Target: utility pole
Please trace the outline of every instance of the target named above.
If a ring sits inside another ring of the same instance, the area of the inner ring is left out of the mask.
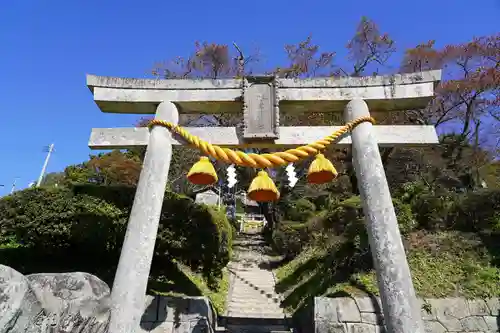
[[[51,154],[54,150],[54,145],[53,143],[48,146],[48,150],[46,158],[40,174],[39,178],[37,182],[36,187],[38,187],[40,186],[44,176]]]
[[[16,187],[17,179],[20,177],[16,177],[13,182],[10,194],[14,193]]]

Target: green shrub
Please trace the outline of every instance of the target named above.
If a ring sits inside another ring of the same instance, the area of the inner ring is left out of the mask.
[[[48,188],[50,189],[31,189],[17,192],[0,200],[0,227],[4,236],[13,236],[25,246],[34,248],[45,253],[50,253],[68,247],[86,249],[90,251],[106,249],[108,245],[112,248],[116,247],[120,229],[123,229],[125,222],[123,211],[101,199],[85,195],[74,195],[67,189]]]
[[[278,252],[290,257],[294,257],[308,245],[319,242],[331,240],[332,236],[340,237],[345,242],[351,242],[354,247],[361,252],[367,251],[368,245],[364,214],[362,208],[360,196],[353,196],[340,202],[336,202],[330,206],[328,210],[316,213],[316,215],[309,218],[306,223],[289,222],[285,221],[280,223],[273,235],[273,242]],[[401,233],[406,234],[416,228],[417,224],[412,212],[410,205],[403,203],[397,199],[393,199],[393,201]]]
[[[393,198],[393,203],[395,210],[400,231],[403,235],[407,234],[413,230],[419,225],[413,213],[411,205],[404,203],[399,199]]]
[[[328,237],[328,232],[325,231],[325,220],[328,215],[328,211],[322,211],[313,216],[305,223],[293,221],[283,221],[279,223],[277,227],[273,232],[273,237],[272,241],[276,251],[288,258],[293,258],[301,252],[306,246],[323,241]]]
[[[127,187],[79,186],[74,192],[68,189],[28,189],[0,199],[0,239],[15,238],[25,249],[29,249],[39,257],[58,261],[60,269],[81,269],[99,275],[101,267],[108,271],[111,263],[116,265],[130,210],[135,189]],[[174,258],[201,272],[210,282],[221,276],[222,270],[230,259],[232,239],[232,229],[224,213],[211,207],[195,204],[193,200],[167,191],[163,205],[159,225],[152,271],[161,270]],[[15,264],[26,265],[23,258],[12,258]]]
[[[330,211],[324,215],[323,224],[323,228],[328,235],[334,235],[341,238],[339,246],[342,244],[350,244],[354,255],[355,252],[366,252],[368,249],[368,241],[365,224],[364,214],[362,209],[360,197],[358,196],[353,196],[342,201],[330,208]]]
[[[480,190],[475,192],[469,192],[460,197],[453,205],[449,220],[450,225],[457,229],[468,231],[473,231],[500,232],[500,190]]]
[[[480,231],[495,232],[500,231],[500,190],[484,190],[469,192],[459,195],[451,192],[439,194],[430,192],[420,194],[414,197],[411,201],[411,207],[420,228],[431,230],[436,230],[453,229],[465,231]]]
[[[411,206],[417,220],[419,227],[429,230],[440,230],[445,228],[448,224],[449,215],[455,198],[451,195],[437,195],[433,193],[425,193],[418,196],[412,200]]]
[[[332,230],[338,234],[343,234],[348,238],[363,234],[365,233],[365,219],[361,204],[361,200],[359,196],[353,196],[336,204],[324,218],[323,223],[323,228]],[[412,212],[411,206],[402,202],[398,199],[393,198],[393,204],[401,233],[406,234],[415,228],[417,224]]]
[[[423,182],[415,181],[413,182],[408,182],[403,184],[397,189],[393,195],[404,203],[412,203],[416,198],[425,193],[432,192],[428,185]]]
[[[170,258],[176,258],[195,269],[201,268],[204,276],[211,281],[221,276],[222,270],[230,260],[232,241],[232,234],[231,227],[224,213],[213,207],[197,204],[190,198],[173,193],[167,192],[164,200],[157,239],[157,252]]]
[[[310,235],[308,232],[307,225],[303,223],[299,223],[291,221],[283,221],[278,224],[278,226],[273,232],[273,241],[275,249],[277,252],[283,255],[287,258],[292,258],[299,254],[302,250],[308,243],[310,239]]]
[[[312,216],[313,216],[316,209],[315,205],[307,199],[302,198],[291,202],[286,205],[285,217],[287,220],[300,222],[304,222]]]

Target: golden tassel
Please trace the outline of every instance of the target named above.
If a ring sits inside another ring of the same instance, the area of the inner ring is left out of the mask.
[[[192,183],[198,185],[209,185],[214,183],[218,181],[218,177],[214,167],[207,156],[202,156],[199,161],[194,164],[187,175],[188,180]]]
[[[248,190],[248,197],[252,200],[259,202],[265,202],[274,201],[279,200],[280,194],[275,185],[273,181],[269,176],[266,171],[259,171],[257,176],[253,179]]]
[[[317,154],[316,158],[311,164],[309,168],[307,178],[309,183],[314,184],[322,184],[331,181],[336,178],[338,174],[335,168],[331,162],[322,154]]]

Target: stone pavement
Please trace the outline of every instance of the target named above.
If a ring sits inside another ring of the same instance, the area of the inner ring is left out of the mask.
[[[234,260],[227,266],[230,273],[230,287],[227,299],[227,308],[225,316],[228,322],[236,323],[235,318],[241,322],[240,326],[260,326],[261,330],[254,327],[250,330],[238,330],[227,328],[232,332],[257,332],[286,331],[284,312],[280,305],[281,301],[280,297],[275,291],[275,278],[269,264],[272,260],[271,251],[260,234],[241,233],[234,241]],[[267,330],[262,327],[267,325]]]

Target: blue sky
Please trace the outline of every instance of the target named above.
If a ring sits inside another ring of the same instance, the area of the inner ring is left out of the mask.
[[[85,74],[134,77],[148,77],[149,71],[155,62],[191,53],[195,40],[230,43],[234,40],[246,51],[258,45],[268,65],[284,63],[283,45],[300,41],[309,34],[325,50],[336,50],[341,58],[345,55],[345,47],[362,15],[368,16],[393,37],[400,51],[423,41],[435,39],[439,45],[466,41],[476,36],[500,32],[500,0],[483,0],[477,3],[466,0],[424,0],[413,2],[391,0],[381,1],[329,1],[311,0],[306,2],[295,0],[212,1],[94,0],[4,0],[0,14],[0,92],[0,135],[1,147],[0,185],[0,196],[8,193],[16,176],[19,188],[25,187],[38,176],[45,157],[44,146],[55,143],[56,152],[49,163],[48,172],[61,171],[68,165],[86,160],[91,152],[86,144],[92,127],[132,126],[138,116],[100,114],[85,83]]]

